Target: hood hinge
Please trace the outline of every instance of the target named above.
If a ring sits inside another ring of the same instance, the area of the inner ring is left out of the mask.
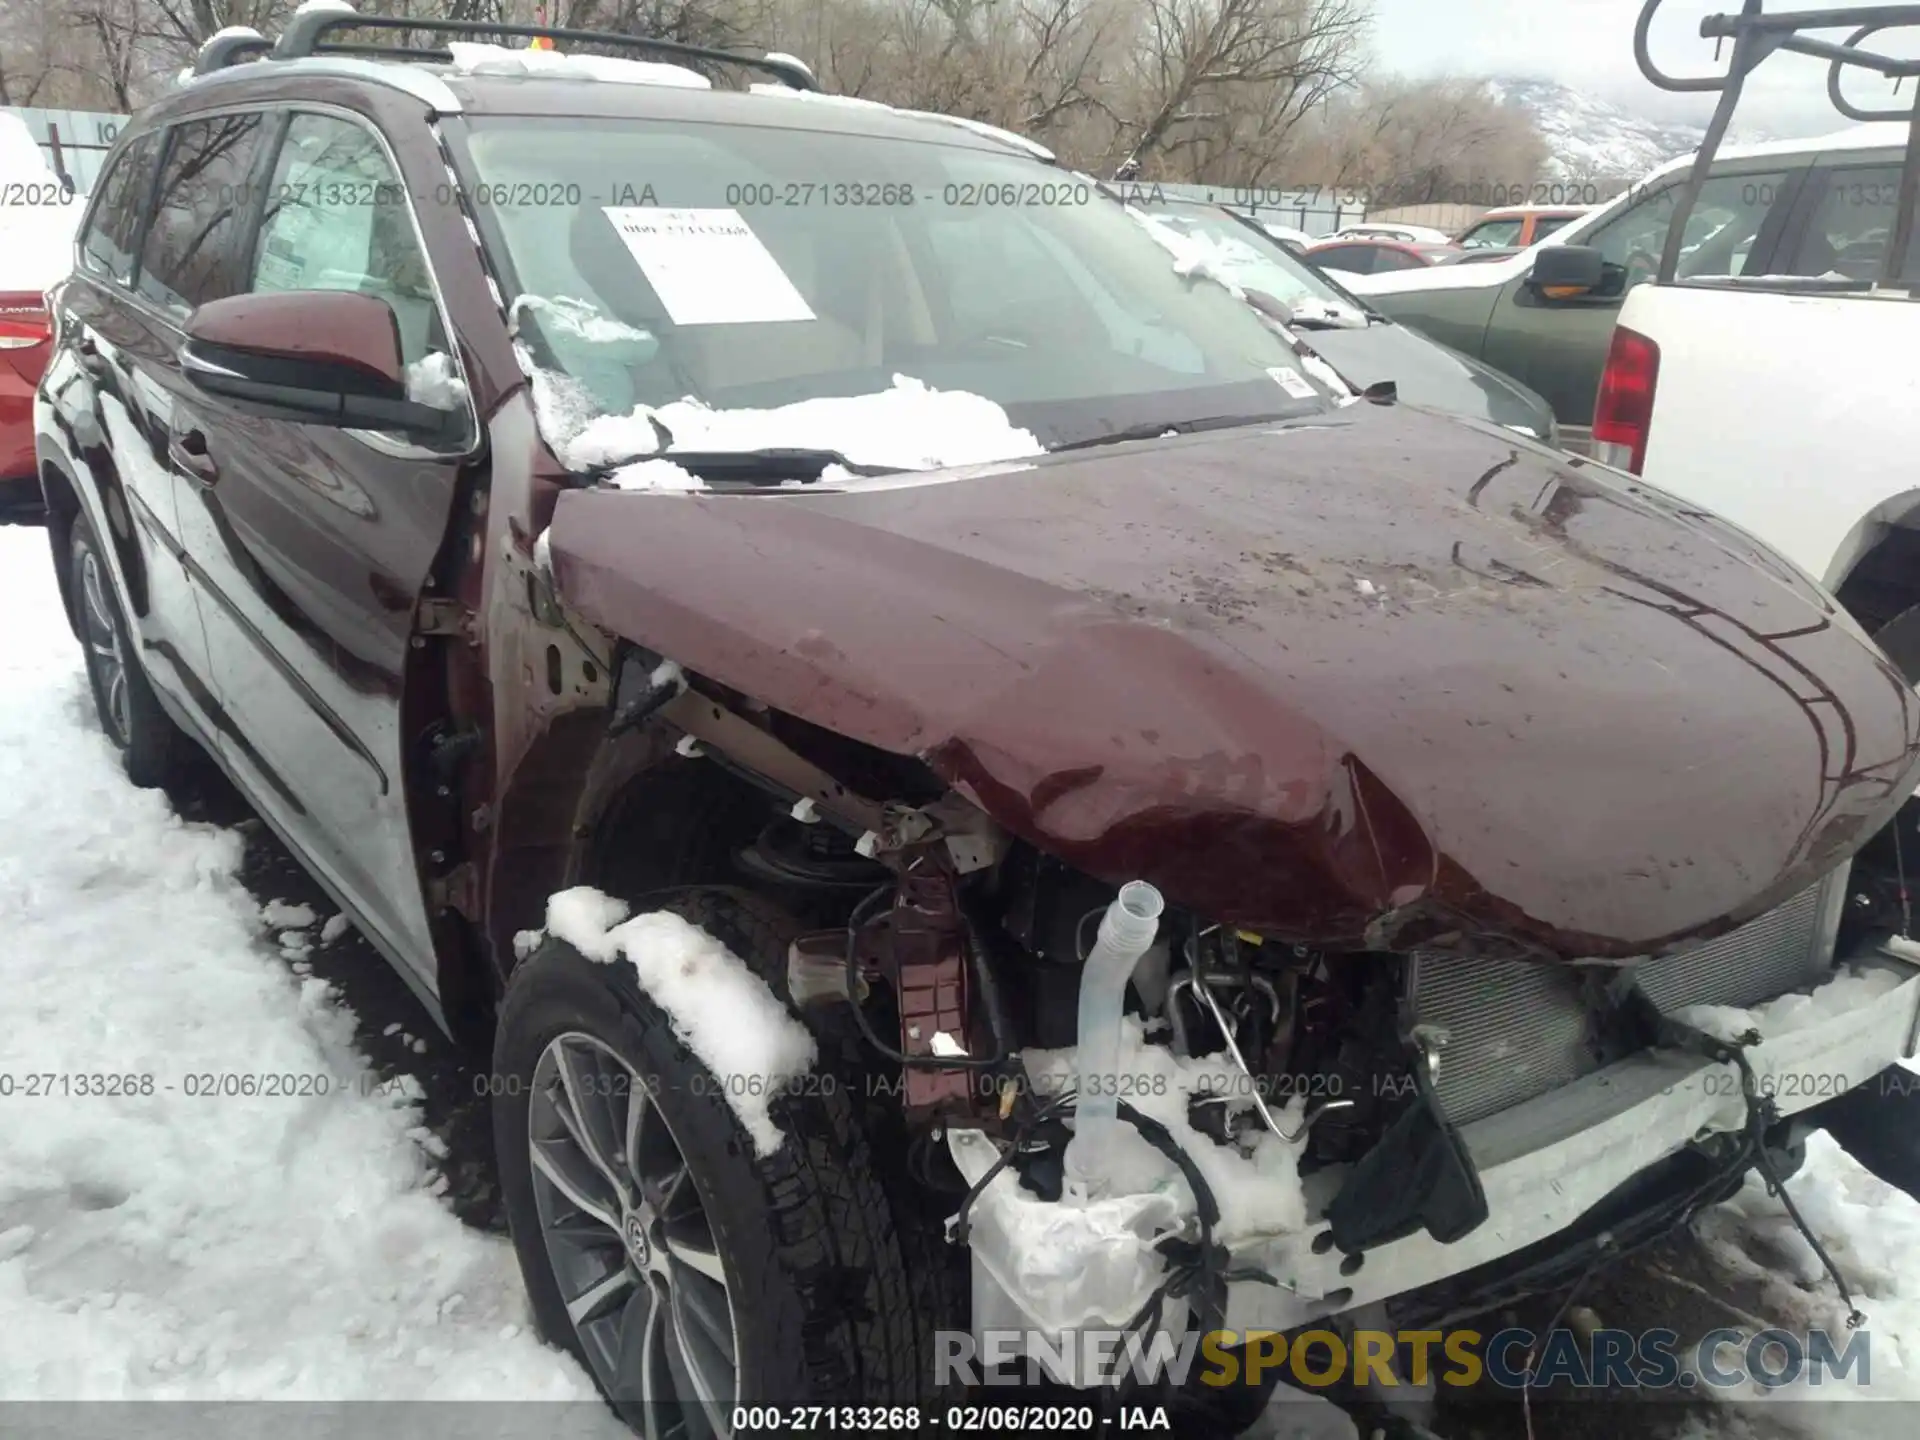
[[[414,629],[415,637],[442,637],[467,639],[471,644],[474,634],[474,616],[453,599],[424,597],[419,601]]]

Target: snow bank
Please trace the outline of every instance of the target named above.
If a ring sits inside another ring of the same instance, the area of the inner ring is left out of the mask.
[[[261,909],[262,924],[273,930],[303,929],[314,924],[319,916],[309,905],[290,903],[276,899],[267,902]]]
[[[353,1047],[354,1019],[324,981],[291,977],[260,926],[269,918],[238,881],[243,842],[235,832],[181,821],[157,792],[132,790],[94,720],[78,649],[60,606],[42,531],[0,528],[0,605],[8,619],[0,666],[0,987],[0,1073],[14,1082],[0,1114],[0,1394],[10,1399],[592,1399],[594,1390],[574,1360],[536,1340],[510,1244],[464,1227],[435,1194],[410,1077],[382,1085]],[[225,1093],[217,1077],[292,1076],[294,1094]],[[54,1094],[24,1095],[28,1076],[53,1077]],[[152,1414],[128,1424],[143,1433],[165,1420]]]
[[[597,962],[610,964],[624,957],[633,966],[641,988],[667,1015],[675,1033],[718,1081],[732,1109],[763,1158],[776,1152],[785,1138],[769,1114],[770,1103],[791,1081],[809,1073],[818,1055],[814,1038],[757,974],[710,935],[672,913],[656,912],[627,919],[627,903],[588,887],[577,887],[549,897],[546,929]]]
[[[445,46],[453,56],[453,69],[461,74],[524,76],[585,79],[622,83],[710,89],[709,79],[681,65],[625,58],[566,54],[558,51],[514,48],[485,43],[452,41]]]
[[[15,115],[0,112],[0,189],[10,190],[18,199],[0,205],[0,291],[45,291],[72,271],[74,238],[85,207],[84,197],[68,195],[24,121]]]
[[[1671,1018],[1724,1041],[1734,1041],[1754,1029],[1767,1039],[1869,1006],[1871,1002],[1903,984],[1900,974],[1883,968],[1842,973],[1806,994],[1788,993],[1750,1009],[1711,1005],[1683,1006],[1671,1012]]]
[[[1871,1338],[1871,1383],[1861,1387],[1859,1373],[1812,1388],[1804,1380],[1768,1391],[1752,1384],[1740,1391],[1712,1393],[1725,1404],[1725,1423],[1712,1425],[1707,1433],[1733,1438],[1757,1433],[1802,1434],[1834,1440],[1910,1436],[1913,1403],[1920,1400],[1920,1278],[1912,1258],[1920,1252],[1920,1204],[1866,1172],[1823,1131],[1808,1138],[1805,1165],[1787,1184],[1792,1199],[1849,1282]],[[1845,1309],[1818,1259],[1761,1178],[1750,1174],[1742,1190],[1726,1204],[1704,1213],[1694,1228],[1712,1265],[1729,1281],[1758,1296],[1757,1318],[1796,1331],[1824,1327],[1841,1347],[1846,1344]],[[1908,1402],[1894,1406],[1833,1403],[1846,1400]],[[1754,1429],[1770,1418],[1782,1423],[1780,1431]]]
[[[637,455],[671,459],[672,449],[742,451],[776,447],[839,450],[853,463],[910,470],[928,470],[1030,457],[1045,453],[1035,435],[1014,426],[999,403],[968,392],[938,390],[908,376],[896,375],[891,389],[869,395],[818,398],[769,409],[717,410],[691,398],[655,408],[642,406],[626,416],[598,416],[555,445],[571,468],[582,469]],[[569,419],[564,413],[543,413],[543,430],[552,444]],[[672,447],[663,451],[656,422],[672,436]]]

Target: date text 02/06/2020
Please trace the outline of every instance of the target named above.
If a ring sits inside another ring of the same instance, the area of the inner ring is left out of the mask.
[[[837,1440],[841,1437],[963,1436],[1088,1437],[1101,1433],[1099,1418],[1092,1404],[1032,1404],[1000,1403],[952,1405],[941,1409],[912,1406],[736,1406],[731,1413],[731,1431],[737,1436],[760,1434]],[[1113,1418],[1111,1429],[1141,1433],[1170,1432],[1172,1422],[1163,1406],[1126,1406]]]

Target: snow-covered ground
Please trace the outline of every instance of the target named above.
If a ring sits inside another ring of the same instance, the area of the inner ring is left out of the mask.
[[[42,530],[0,528],[0,984],[0,1399],[590,1399],[585,1371],[536,1338],[508,1243],[463,1226],[436,1192],[431,1149],[406,1085],[382,1087],[351,1041],[353,1018],[324,980],[291,972],[280,951],[323,942],[323,917],[275,905],[271,914],[239,884],[240,835],[179,820],[158,793],[132,790],[94,719],[76,645],[59,610]],[[324,1095],[189,1094],[219,1076],[277,1076]]]
[[[179,819],[159,794],[129,788],[94,720],[76,644],[61,617],[41,530],[0,528],[0,1018],[0,1399],[592,1399],[585,1372],[534,1337],[513,1256],[504,1240],[461,1225],[439,1192],[435,1142],[404,1085],[382,1084],[353,1043],[354,1015],[305,959],[343,940],[344,924],[324,910],[256,899],[239,882],[240,834]],[[1872,1332],[1872,1398],[1920,1400],[1920,1206],[1868,1176],[1821,1135],[1791,1192],[1852,1283]],[[1841,1327],[1842,1307],[1778,1202],[1755,1182],[1698,1227],[1726,1292],[1773,1323]],[[1910,1407],[1773,1401],[1703,1426],[1671,1406],[1637,1410],[1636,1434],[1907,1436]],[[189,1094],[198,1077],[281,1075],[326,1095]],[[1325,1433],[1321,1405],[1276,1405],[1269,1434]],[[567,1436],[625,1434],[591,1402],[565,1409]],[[1668,1316],[1611,1309],[1603,1284],[1590,1299],[1609,1325],[1656,1326]],[[178,1432],[142,1410],[141,1435],[205,1432],[206,1412],[194,1409]]]

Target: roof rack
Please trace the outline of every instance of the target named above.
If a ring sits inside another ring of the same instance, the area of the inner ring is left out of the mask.
[[[191,72],[196,77],[251,60],[264,58],[274,43],[257,32],[246,28],[237,27],[217,33],[201,45]]]
[[[619,47],[682,59],[736,65],[768,74],[795,90],[818,91],[818,82],[807,67],[786,57],[768,55],[756,56],[651,37],[630,35],[617,32],[480,20],[458,20],[360,14],[345,4],[297,10],[269,54],[276,61],[323,55],[353,55],[443,62],[453,58],[447,49],[325,41],[329,32],[344,30],[412,31],[435,35],[534,38]],[[228,56],[221,63],[237,63],[237,57]]]
[[[1866,40],[1885,31],[1920,26],[1920,3],[1880,4],[1763,14],[1763,0],[1745,0],[1740,13],[1709,15],[1700,21],[1699,34],[1716,41],[1716,60],[1722,40],[1732,39],[1732,50],[1726,74],[1692,77],[1669,76],[1653,63],[1647,42],[1653,19],[1664,0],[1646,0],[1635,25],[1633,44],[1636,63],[1644,77],[1660,88],[1676,93],[1719,92],[1720,96],[1670,220],[1657,275],[1658,283],[1670,283],[1676,273],[1687,224],[1750,74],[1771,55],[1783,51],[1829,61],[1827,96],[1840,114],[1857,121],[1906,121],[1909,127],[1895,214],[1882,262],[1881,284],[1891,284],[1899,273],[1914,224],[1915,197],[1920,193],[1920,98],[1920,85],[1910,106],[1885,109],[1863,109],[1842,94],[1842,76],[1849,66],[1893,79],[1896,92],[1902,79],[1920,76],[1920,59],[1902,59],[1861,48]],[[1802,32],[1851,28],[1846,41],[1824,40]]]

